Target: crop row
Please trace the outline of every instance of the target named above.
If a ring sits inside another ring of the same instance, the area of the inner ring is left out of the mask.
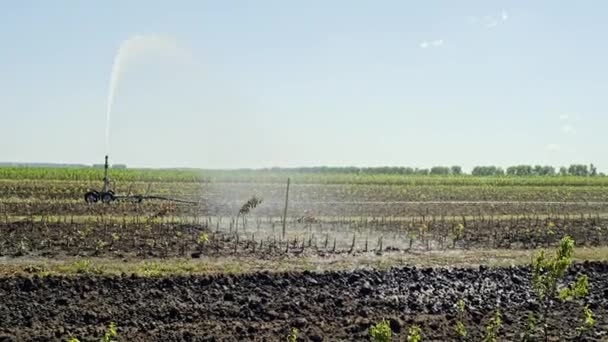
[[[458,219],[435,218],[431,219],[405,220],[377,218],[361,220],[336,218],[332,221],[321,222],[292,220],[288,223],[286,235],[282,235],[280,221],[269,219],[236,220],[228,218],[210,217],[204,219],[194,218],[187,220],[176,218],[127,217],[110,219],[102,217],[92,218],[84,221],[76,220],[72,217],[46,217],[41,220],[27,219],[0,222],[0,255],[75,255],[86,256],[97,255],[122,256],[129,255],[162,257],[209,254],[257,254],[263,256],[290,253],[364,252],[369,251],[422,249],[427,250],[440,250],[458,248],[535,248],[553,245],[563,236],[570,235],[581,245],[608,246],[608,219],[590,215],[573,217],[516,217],[508,219],[462,217]]]
[[[117,181],[166,182],[191,182],[195,183],[214,182],[284,183],[289,176],[295,183],[308,184],[353,184],[446,185],[529,186],[608,186],[608,177],[550,176],[531,176],[527,177],[511,176],[492,176],[488,177],[467,175],[431,176],[387,174],[366,174],[334,173],[280,172],[265,170],[168,170],[146,169],[112,169],[110,174],[111,178]],[[103,170],[96,168],[38,168],[0,167],[0,179],[15,179],[22,180],[26,179],[100,181],[103,176]]]
[[[608,188],[594,186],[563,186],[557,187],[523,186],[499,187],[479,186],[415,185],[377,185],[343,184],[326,185],[320,184],[304,184],[292,182],[290,189],[290,199],[299,202],[326,202],[413,201],[580,201],[584,202],[595,201],[608,201]],[[204,198],[221,201],[237,201],[249,198],[254,194],[268,201],[280,202],[284,200],[285,184],[258,183],[172,183],[117,182],[113,188],[118,194],[154,194],[171,197],[197,199]],[[56,181],[40,180],[32,181],[0,180],[0,200],[14,198],[25,199],[29,198],[42,199],[82,199],[83,194],[90,188],[99,188],[100,184],[80,181]]]
[[[476,216],[503,216],[534,215],[555,216],[565,214],[591,214],[606,215],[608,211],[608,204],[571,203],[567,204],[553,203],[457,203],[354,203],[294,202],[289,203],[288,217],[303,217],[316,219],[331,216],[364,217],[407,217]],[[0,200],[0,214],[11,216],[36,216],[75,215],[79,216],[102,215],[129,216],[133,215],[180,216],[235,216],[244,201],[218,202],[207,201],[197,205],[158,201],[144,201],[140,203],[128,201],[118,201],[108,205],[102,204],[90,205],[81,200]],[[255,209],[255,215],[265,217],[279,217],[283,215],[283,203],[267,201]]]

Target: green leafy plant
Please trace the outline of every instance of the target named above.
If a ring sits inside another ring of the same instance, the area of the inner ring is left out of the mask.
[[[541,306],[541,311],[539,315],[539,320],[545,340],[548,340],[548,328],[547,321],[549,313],[550,302],[557,299],[564,301],[583,298],[588,295],[589,281],[587,275],[581,275],[577,278],[576,282],[560,290],[558,284],[564,277],[569,267],[573,261],[574,248],[575,242],[570,236],[565,236],[561,240],[555,254],[551,257],[546,256],[545,252],[541,251],[535,255],[532,261],[532,278],[533,288]],[[586,327],[585,321],[580,327]],[[586,319],[587,311],[583,310]],[[584,333],[584,328],[579,333]]]
[[[502,316],[501,312],[498,307],[494,315],[490,320],[489,324],[485,328],[486,333],[483,339],[484,342],[493,342],[497,341],[499,331],[502,327]]]
[[[581,337],[588,331],[592,329],[595,325],[595,319],[592,310],[590,309],[588,304],[583,309],[584,313],[584,317],[583,324],[577,328],[577,332],[579,337]]]
[[[464,236],[464,232],[465,228],[464,224],[460,223],[456,228],[455,236],[455,240],[461,240]]]
[[[534,336],[537,326],[538,321],[536,317],[533,313],[529,313],[527,319],[526,325],[526,329],[523,336],[523,340],[524,342],[528,341],[532,341],[532,336]]]
[[[456,325],[454,328],[457,336],[458,338],[463,339],[468,335],[468,333],[465,326],[463,322],[466,308],[464,300],[460,299],[457,303],[458,317],[457,315]]]
[[[418,342],[422,341],[422,329],[417,325],[413,325],[415,326],[410,327],[408,331],[408,335],[406,341],[409,342]]]
[[[156,262],[147,262],[138,267],[138,273],[142,274],[143,276],[150,277],[159,277],[163,275],[167,270],[164,268],[162,263]]]
[[[587,275],[581,275],[577,278],[576,282],[567,287],[563,289],[559,292],[559,298],[564,301],[567,301],[587,297],[589,290],[589,284]]]
[[[79,339],[78,339],[75,337],[71,337],[66,341],[69,342],[80,342]]]
[[[390,342],[392,339],[392,332],[389,321],[383,320],[370,328],[370,336],[374,342]]]
[[[98,239],[97,239],[95,243],[95,251],[98,252],[104,249],[108,244],[108,243],[102,240]]]
[[[287,338],[288,342],[296,342],[298,338],[299,332],[300,331],[296,328],[292,328],[291,332],[288,336]]]
[[[588,295],[589,291],[589,281],[587,275],[581,275],[577,278],[576,282],[567,287],[563,289],[559,292],[559,296],[562,301],[569,301],[584,298]],[[582,321],[580,325],[577,329],[577,333],[578,337],[582,337],[586,332],[592,329],[595,325],[595,321],[592,310],[590,309],[588,304],[582,308]]]
[[[104,334],[102,342],[115,342],[118,340],[114,339],[118,337],[118,334],[116,326],[116,325],[113,321],[108,325],[108,329]]]
[[[208,234],[204,232],[201,232],[197,240],[197,244],[202,247],[203,246],[208,243],[209,239]]]
[[[571,266],[574,247],[574,241],[571,237],[567,236],[561,240],[556,253],[553,257],[547,257],[544,250],[536,254],[532,262],[532,269],[533,285],[535,292],[541,301],[545,301],[548,298],[555,297],[557,293],[557,286],[558,280],[562,278],[570,265]]]

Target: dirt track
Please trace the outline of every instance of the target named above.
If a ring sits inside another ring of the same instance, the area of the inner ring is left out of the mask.
[[[454,340],[455,304],[462,297],[467,305],[466,323],[472,340],[480,340],[483,328],[498,302],[503,312],[504,326],[501,335],[503,340],[519,340],[528,312],[538,309],[530,291],[526,268],[480,269],[430,269],[401,268],[388,271],[372,271],[284,274],[259,274],[236,276],[149,278],[126,276],[116,278],[89,276],[71,277],[14,277],[0,279],[0,341],[31,340],[43,341],[64,340],[74,335],[82,341],[99,340],[108,321],[117,322],[121,341],[187,341],[284,340],[293,326],[301,330],[300,338],[305,341],[364,340],[369,337],[368,326],[387,317],[400,340],[404,340],[407,329],[412,323],[421,325],[426,340]],[[608,263],[589,263],[573,267],[570,277],[582,271],[590,276],[591,290],[589,301],[597,322],[593,340],[601,340],[608,332]],[[580,305],[576,303],[556,304],[550,324],[555,340],[568,339],[578,324]]]

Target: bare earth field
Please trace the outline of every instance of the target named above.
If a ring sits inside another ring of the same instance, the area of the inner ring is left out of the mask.
[[[316,273],[307,272],[273,274],[267,272],[239,275],[148,277],[126,275],[114,277],[96,276],[5,277],[0,282],[0,315],[3,319],[2,340],[26,340],[49,341],[76,336],[82,341],[100,339],[107,321],[118,321],[121,339],[132,341],[187,341],[284,340],[292,326],[300,329],[302,340],[322,341],[365,340],[369,337],[368,329],[372,323],[388,318],[399,340],[405,339],[407,327],[413,324],[421,325],[426,340],[442,341],[455,339],[454,331],[456,312],[455,304],[461,297],[469,304],[465,322],[470,328],[470,340],[481,340],[483,325],[498,305],[503,311],[504,326],[500,336],[506,341],[520,340],[527,313],[539,309],[531,294],[528,271],[525,267],[460,269],[402,267],[386,271],[368,270]],[[598,317],[597,330],[588,340],[599,340],[605,337],[608,326],[606,315],[608,288],[608,263],[585,263],[572,268],[570,278],[579,273],[588,274],[593,285],[588,301]],[[568,340],[574,337],[576,321],[571,318],[579,309],[575,303],[556,303],[549,321],[553,333],[552,340]]]
[[[387,318],[396,340],[405,340],[410,326],[420,325],[425,340],[458,340],[454,330],[457,316],[456,302],[463,300],[467,306],[463,319],[471,341],[482,340],[487,323],[498,307],[504,316],[498,340],[522,340],[528,314],[540,308],[532,292],[529,264],[533,255],[542,248],[552,250],[563,236],[568,235],[576,240],[575,265],[569,270],[567,281],[581,274],[589,275],[590,293],[587,298],[570,302],[553,301],[549,321],[550,341],[575,340],[583,303],[594,311],[596,326],[579,340],[606,340],[608,329],[608,189],[603,182],[570,180],[564,184],[536,180],[491,186],[478,179],[409,181],[364,181],[348,183],[319,175],[319,180],[293,181],[285,232],[282,221],[285,185],[272,179],[258,182],[250,179],[219,182],[125,180],[116,185],[119,192],[150,193],[198,201],[197,205],[158,201],[128,202],[88,205],[81,199],[85,190],[98,184],[87,179],[0,179],[0,341],[67,341],[71,336],[83,341],[100,341],[110,322],[116,323],[120,341],[184,341],[285,340],[294,327],[300,330],[300,341],[369,340],[371,326]],[[262,204],[246,215],[237,216],[240,207],[253,195],[263,198]],[[543,340],[537,328],[530,340]]]

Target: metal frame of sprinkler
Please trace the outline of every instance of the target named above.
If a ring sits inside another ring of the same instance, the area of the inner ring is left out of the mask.
[[[91,189],[84,195],[85,202],[89,204],[93,204],[100,201],[103,203],[108,204],[114,201],[121,200],[130,200],[139,203],[145,200],[161,200],[168,201],[191,204],[199,204],[199,202],[170,198],[161,196],[139,195],[118,195],[111,189],[110,180],[108,173],[109,166],[107,154],[105,157],[104,170],[103,185],[101,190]]]

